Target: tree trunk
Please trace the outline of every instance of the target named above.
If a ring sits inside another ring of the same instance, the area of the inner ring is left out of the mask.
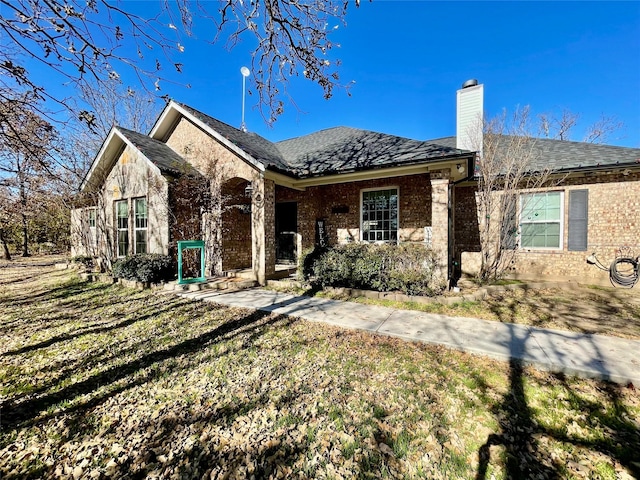
[[[22,244],[22,256],[25,257],[29,257],[30,255],[28,248],[28,226],[27,217],[25,213],[21,213],[22,221],[22,230],[23,236],[22,234],[23,239]]]
[[[27,201],[27,186],[25,176],[21,168],[19,166],[18,171],[18,177],[20,197],[21,210],[22,230],[23,235],[22,250],[22,257],[29,257],[30,255],[28,249],[28,225],[27,214],[26,214],[28,202]]]
[[[8,245],[5,238],[4,232],[1,228],[0,231],[0,243],[2,243],[3,251],[3,258],[10,261],[11,259],[10,251],[9,250]]]

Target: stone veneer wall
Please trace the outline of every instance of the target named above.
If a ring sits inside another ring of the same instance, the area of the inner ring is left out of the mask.
[[[257,170],[241,159],[233,152],[203,131],[189,120],[182,118],[167,139],[166,144],[177,153],[182,156],[205,176],[215,175],[221,179],[226,179],[236,177],[252,180],[257,177]]]
[[[138,151],[127,146],[121,154],[106,179],[101,193],[103,206],[100,216],[104,226],[104,231],[99,240],[100,246],[106,257],[110,259],[111,253],[106,250],[111,250],[114,258],[116,254],[115,202],[121,200],[128,200],[129,216],[129,248],[128,255],[134,254],[135,237],[133,199],[138,198],[145,198],[147,202],[148,217],[147,232],[147,253],[168,254],[169,235],[168,188],[167,182],[141,155]]]

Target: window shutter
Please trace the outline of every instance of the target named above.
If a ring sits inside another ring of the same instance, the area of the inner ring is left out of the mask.
[[[568,232],[568,251],[587,251],[588,229],[588,189],[582,190],[571,190],[569,193],[569,209]]]

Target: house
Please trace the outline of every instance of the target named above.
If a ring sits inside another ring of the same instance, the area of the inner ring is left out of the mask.
[[[277,264],[296,262],[300,253],[318,244],[356,242],[412,242],[429,245],[438,253],[440,274],[444,279],[458,276],[461,262],[472,262],[474,253],[479,251],[476,158],[483,158],[477,139],[470,134],[470,125],[482,116],[483,88],[475,82],[467,82],[458,92],[457,137],[420,141],[348,127],[338,127],[275,143],[253,133],[234,128],[187,105],[169,101],[148,136],[115,126],[100,149],[80,189],[84,203],[72,212],[72,253],[97,256],[108,262],[135,253],[175,254],[176,241],[204,239],[206,246],[208,272],[250,269],[260,284],[275,274]],[[551,167],[561,180],[552,187],[517,192],[522,198],[533,197],[539,200],[535,212],[520,208],[518,254],[511,268],[513,275],[590,279],[597,283],[603,274],[584,260],[589,253],[596,252],[606,261],[611,261],[620,247],[630,247],[640,255],[640,149],[541,139],[534,146],[540,166]]]

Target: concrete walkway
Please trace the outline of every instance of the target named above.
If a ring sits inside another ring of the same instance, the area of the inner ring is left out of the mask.
[[[251,308],[328,324],[416,341],[440,345],[505,361],[515,359],[544,370],[607,380],[624,384],[630,383],[640,387],[640,341],[605,336],[531,327],[469,318],[447,316],[435,314],[312,297],[298,296],[261,289],[247,289],[233,292],[221,292],[203,291],[178,293],[183,297],[231,306]]]

